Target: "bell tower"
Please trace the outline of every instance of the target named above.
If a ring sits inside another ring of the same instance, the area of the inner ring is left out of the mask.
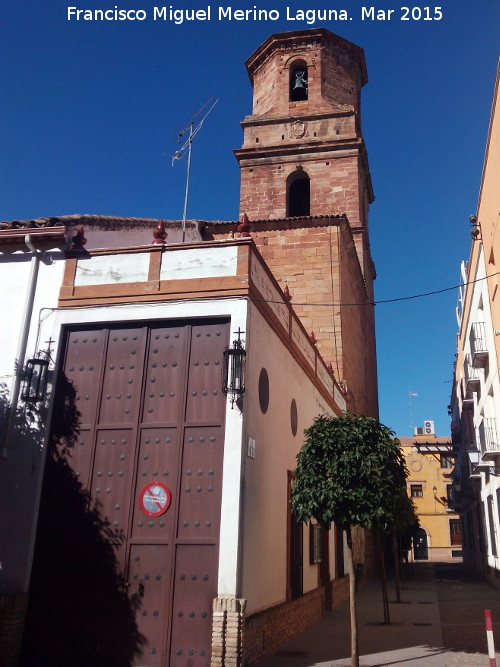
[[[234,152],[241,170],[240,213],[248,216],[251,236],[278,283],[290,295],[291,303],[324,360],[329,363],[337,380],[342,380],[350,410],[377,417],[378,411],[373,289],[375,271],[371,257],[368,233],[368,211],[373,195],[366,151],[361,129],[360,106],[361,87],[368,81],[363,49],[323,29],[315,28],[272,35],[251,55],[246,64],[253,91],[253,113],[243,119],[244,145]],[[207,231],[216,239],[231,231],[228,225],[215,224]]]
[[[234,152],[241,170],[240,213],[246,212],[250,220],[262,220],[346,214],[356,238],[356,245],[363,269],[367,269],[367,221],[369,204],[374,200],[360,118],[360,91],[368,80],[363,49],[323,29],[310,29],[271,35],[245,62],[253,89],[253,111],[243,120],[244,140],[242,148]]]

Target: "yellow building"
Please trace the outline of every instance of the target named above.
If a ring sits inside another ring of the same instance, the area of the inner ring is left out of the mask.
[[[452,486],[451,476],[455,463],[451,439],[447,437],[437,437],[434,433],[434,421],[425,421],[423,428],[415,428],[413,437],[399,438],[409,473],[407,481],[408,494],[414,502],[420,525],[419,533],[415,540],[413,556],[415,560],[452,561],[462,558],[462,534],[459,514],[453,511],[451,502]]]

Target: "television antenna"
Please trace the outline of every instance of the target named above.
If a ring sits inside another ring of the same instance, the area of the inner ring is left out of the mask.
[[[192,144],[195,137],[202,127],[205,120],[220,99],[212,96],[198,111],[178,133],[177,138],[179,144],[181,140],[188,132],[188,136],[181,148],[175,152],[172,158],[172,168],[177,160],[181,160],[187,155],[187,166],[186,183],[182,224],[182,240],[184,243],[185,237],[187,213],[189,193]],[[202,116],[201,120],[198,119]]]
[[[412,399],[418,396],[418,394],[409,389],[408,390],[408,401],[409,405],[410,427],[410,431],[413,436],[413,418],[412,403]]]

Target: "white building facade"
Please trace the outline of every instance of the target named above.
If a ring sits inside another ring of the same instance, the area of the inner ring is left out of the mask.
[[[462,265],[462,280],[457,311],[459,329],[453,389],[450,408],[452,420],[452,438],[459,455],[459,465],[456,476],[455,502],[462,515],[464,534],[464,560],[486,574],[496,585],[500,570],[500,394],[499,367],[500,345],[500,309],[498,289],[498,260],[500,250],[497,232],[500,195],[498,184],[500,176],[500,117],[498,113],[499,73],[498,69],[477,211],[470,217],[472,241],[469,263]]]
[[[459,451],[459,465],[455,474],[456,484],[455,488],[456,506],[462,513],[464,533],[464,560],[482,570],[486,566],[495,570],[499,569],[498,550],[498,538],[500,534],[500,507],[498,490],[500,486],[499,468],[500,444],[498,436],[497,418],[500,414],[500,388],[493,327],[489,300],[483,249],[478,239],[474,248],[477,252],[476,260],[463,267],[464,286],[461,297],[463,305],[458,311],[460,330],[457,339],[458,345],[452,402],[452,437]]]
[[[120,247],[92,248],[111,228],[111,221],[86,219],[88,242],[71,220],[40,224],[34,233],[28,224],[2,232],[0,263],[3,283],[14,287],[6,292],[1,364],[6,422],[0,471],[3,500],[0,521],[2,534],[1,577],[4,622],[21,628],[27,611],[22,665],[52,654],[53,664],[99,664],[108,655],[113,664],[162,665],[236,665],[257,659],[271,644],[272,628],[295,608],[294,626],[289,633],[323,613],[325,589],[343,568],[333,531],[311,557],[312,528],[294,522],[289,506],[290,490],[303,431],[318,414],[341,414],[347,405],[342,391],[249,237],[212,242],[158,243],[150,221],[135,221],[134,245],[126,246],[128,221],[112,220]],[[48,384],[39,402],[22,399],[23,379],[27,360],[40,357],[49,361]],[[243,394],[224,393],[224,356],[240,340],[246,356]],[[15,653],[16,632],[7,632],[2,649],[6,665]],[[153,243],[136,244],[138,231]],[[109,631],[109,615],[115,617],[114,632]]]

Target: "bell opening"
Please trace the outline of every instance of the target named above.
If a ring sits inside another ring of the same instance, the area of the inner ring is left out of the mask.
[[[308,99],[308,75],[307,66],[304,61],[297,61],[290,69],[290,101],[303,101]]]
[[[305,217],[310,215],[310,179],[306,172],[301,172],[298,175],[294,174],[288,179],[287,188],[287,217]]]

